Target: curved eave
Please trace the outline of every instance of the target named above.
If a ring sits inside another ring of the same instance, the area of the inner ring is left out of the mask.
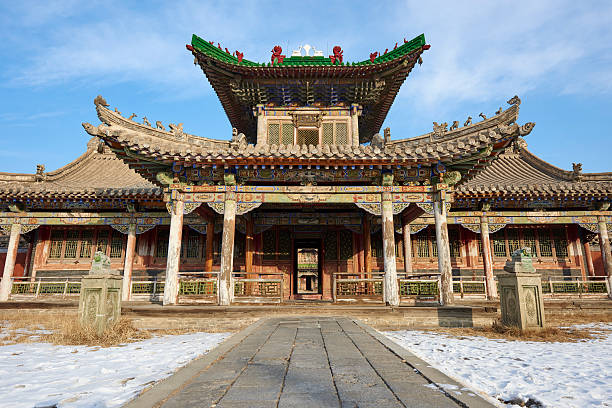
[[[210,56],[194,48],[192,53],[213,88],[217,94],[232,126],[247,134],[253,134],[255,123],[254,118],[244,114],[251,111],[252,106],[244,106],[234,95],[230,86],[230,81],[249,81],[254,83],[273,80],[278,82],[305,79],[327,80],[334,81],[349,80],[357,82],[382,78],[386,78],[385,88],[378,99],[367,106],[366,114],[360,118],[360,142],[368,142],[374,134],[378,133],[401,86],[424,51],[424,47],[420,47],[389,61],[365,65],[353,66],[349,65],[339,66],[285,66],[281,65],[267,66],[245,66],[225,62]]]
[[[518,108],[513,106],[506,112],[477,126],[467,127],[458,131],[452,131],[426,143],[401,142],[378,145],[299,146],[263,145],[206,140],[192,136],[177,135],[130,122],[125,126],[127,120],[98,104],[98,114],[105,123],[97,127],[84,123],[85,129],[92,135],[103,139],[113,150],[116,155],[144,178],[159,186],[155,175],[174,166],[182,167],[237,166],[251,165],[256,166],[297,165],[330,167],[351,166],[391,166],[412,167],[442,163],[451,169],[459,166],[466,180],[484,169],[495,156],[519,136],[528,134],[534,126],[530,123],[520,126],[516,123],[506,124],[516,119]]]
[[[455,197],[461,199],[484,198],[495,198],[518,199],[539,197],[564,199],[593,197],[600,198],[612,198],[612,173],[579,173],[563,170],[545,161],[532,153],[524,146],[517,146],[502,153],[498,162],[485,170],[483,174],[460,186],[455,193]]]

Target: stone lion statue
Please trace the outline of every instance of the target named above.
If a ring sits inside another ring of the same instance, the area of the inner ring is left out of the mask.
[[[94,255],[90,270],[88,275],[101,275],[118,274],[111,270],[111,263],[110,259],[107,255],[100,251],[96,251]]]

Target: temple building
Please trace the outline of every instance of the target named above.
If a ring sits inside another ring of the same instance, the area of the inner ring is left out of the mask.
[[[270,62],[258,63],[194,35],[187,48],[215,91],[233,128],[232,137],[206,138],[190,134],[180,125],[126,117],[99,95],[94,101],[100,124],[82,123],[90,137],[85,154],[56,171],[48,172],[40,164],[34,174],[0,173],[0,223],[3,233],[3,275],[0,287],[0,300],[48,294],[66,296],[80,293],[79,277],[87,272],[96,250],[109,255],[112,268],[123,272],[123,300],[163,300],[164,304],[207,302],[228,305],[235,302],[340,301],[362,300],[396,305],[431,301],[449,305],[460,292],[497,298],[496,277],[515,249],[530,247],[546,293],[610,294],[612,256],[610,248],[612,173],[583,173],[579,163],[566,172],[531,154],[523,138],[534,131],[535,122],[519,123],[520,98],[514,96],[492,114],[481,113],[478,118],[434,124],[431,133],[398,139],[381,126],[402,84],[430,47],[422,35],[358,62],[347,62],[339,45],[327,56],[307,44],[285,56],[280,45],[273,48]]]

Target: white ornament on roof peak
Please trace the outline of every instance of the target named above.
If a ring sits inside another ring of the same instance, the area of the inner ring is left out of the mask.
[[[297,49],[293,50],[291,57],[296,57],[311,56],[310,53],[311,49],[313,51],[313,55],[312,56],[318,57],[322,57],[323,55],[323,51],[319,50],[318,51],[315,47],[308,44],[304,44],[306,45],[302,45]]]

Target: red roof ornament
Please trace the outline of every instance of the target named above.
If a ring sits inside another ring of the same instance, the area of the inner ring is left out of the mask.
[[[397,49],[398,45],[398,43],[396,42],[394,47],[393,50]]]
[[[192,52],[194,51],[194,49],[192,45],[188,44],[186,44],[186,49]]]
[[[431,45],[429,44],[423,45],[423,50],[429,50],[431,47]]]
[[[226,53],[231,54],[226,46],[225,49]]]
[[[377,58],[378,54],[378,52],[372,52],[374,53],[370,53],[370,61],[373,63],[376,58]]]
[[[282,64],[284,59],[286,56],[285,55],[281,55],[282,51],[282,47],[278,45],[276,46],[274,46],[274,47],[271,52],[272,52],[271,61],[273,65],[275,62],[275,60],[280,64]]]
[[[244,54],[243,53],[238,51],[237,49],[236,52],[236,56],[238,60],[239,63],[242,62]]]
[[[334,64],[335,64],[337,60],[340,64],[343,62],[343,52],[340,46],[334,46],[333,51],[333,55],[330,55],[329,57],[333,65]]]

